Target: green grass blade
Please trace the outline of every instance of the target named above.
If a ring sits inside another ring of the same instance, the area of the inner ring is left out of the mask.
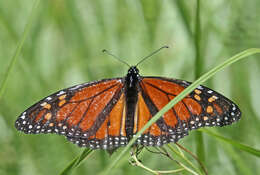
[[[196,24],[195,28],[194,43],[196,52],[195,65],[195,77],[198,78],[201,76],[203,70],[203,66],[204,64],[203,59],[201,53],[201,33],[200,16],[200,0],[197,0],[196,17]]]
[[[200,12],[200,0],[197,0],[196,2],[197,6],[196,11],[196,20],[194,40],[195,49],[196,53],[195,62],[195,75],[196,79],[200,77],[202,75],[204,62],[201,52],[201,31]],[[205,147],[204,143],[203,134],[202,132],[197,132],[195,135],[196,151],[199,159],[203,162],[205,162]]]
[[[179,14],[182,20],[181,20],[183,23],[184,27],[186,30],[189,37],[193,39],[193,34],[191,28],[190,21],[191,23],[190,15],[191,17],[190,12],[185,4],[185,1],[179,0],[175,0],[177,1],[170,1],[174,3],[175,3],[179,12]]]
[[[183,155],[185,154],[180,154],[182,153],[178,151],[170,144],[168,144],[167,146],[173,153],[174,151],[174,154],[182,159],[194,169],[198,174],[202,175],[202,174],[198,168],[187,158]],[[189,168],[188,170],[186,165],[185,168],[188,172],[189,171],[192,169]]]
[[[31,28],[33,21],[33,20],[36,15],[35,14],[37,11],[38,3],[39,5],[40,0],[35,0],[27,23],[24,30],[21,40],[20,40],[13,56],[5,74],[3,78],[2,82],[0,86],[0,100],[4,92],[7,82],[9,76],[17,60],[20,53],[25,40],[26,40],[28,34]]]
[[[222,70],[228,66],[240,60],[241,59],[257,53],[260,53],[260,48],[252,48],[241,52],[235,55],[227,60],[221,64],[215,67],[203,75],[194,82],[188,87],[184,90],[176,97],[166,105],[150,120],[147,123],[136,135],[128,144],[122,151],[118,156],[110,165],[107,169],[106,168],[105,174],[109,174],[109,171],[113,169],[126,152],[130,149],[131,146],[141,134],[155,122],[165,113],[169,110],[182,99],[186,96],[202,83],[204,82],[221,70]]]
[[[12,27],[8,21],[8,17],[4,17],[4,15],[2,9],[0,9],[0,23],[3,27],[8,33],[9,36],[11,37],[13,41],[17,41],[18,37],[16,32],[13,27]]]
[[[225,142],[230,144],[235,147],[241,150],[251,154],[255,156],[260,157],[260,150],[256,149],[244,144],[242,144],[234,140],[224,137],[220,135],[218,135],[218,134],[206,129],[202,129],[198,130],[201,131],[218,139]]]
[[[70,162],[66,167],[60,174],[61,175],[66,175],[70,174],[73,170],[79,166],[86,157],[90,155],[91,152],[93,152],[93,150],[87,148],[80,154],[82,155],[80,155]]]

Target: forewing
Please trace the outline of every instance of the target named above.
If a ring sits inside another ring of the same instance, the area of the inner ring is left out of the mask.
[[[109,79],[78,85],[67,89],[62,90],[43,99],[22,113],[15,122],[15,127],[19,130],[29,134],[46,133],[56,133],[64,135],[71,141],[76,143],[80,146],[90,146],[90,141],[104,140],[105,137],[111,133],[111,135],[119,136],[118,129],[113,125],[116,120],[120,118],[119,114],[122,110],[124,106],[123,101],[123,92],[124,86],[121,78]],[[112,123],[112,127],[108,128],[108,122]],[[98,145],[97,143],[92,145]]]
[[[237,105],[222,95],[204,86],[200,86],[192,92],[167,112],[154,124],[153,123],[154,132],[145,132],[138,142],[144,145],[151,145],[149,146],[157,145],[159,146],[165,143],[172,142],[177,142],[179,139],[188,134],[188,130],[195,129],[206,126],[222,126],[229,125],[240,119],[241,113]],[[144,103],[141,105],[147,107],[139,107],[138,110],[144,111],[149,118],[153,116],[171,100],[175,98],[182,91],[192,83],[190,83],[185,81],[158,77],[144,77],[140,83],[141,95],[139,99],[139,104],[143,99]],[[136,122],[136,126],[140,125],[140,122]]]

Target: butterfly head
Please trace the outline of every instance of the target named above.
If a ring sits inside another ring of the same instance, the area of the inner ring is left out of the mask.
[[[126,76],[127,86],[131,88],[132,87],[136,87],[137,83],[140,79],[139,71],[136,66],[131,66],[128,71],[127,75]]]
[[[139,76],[139,71],[137,67],[135,66],[131,66],[128,71],[127,76]]]

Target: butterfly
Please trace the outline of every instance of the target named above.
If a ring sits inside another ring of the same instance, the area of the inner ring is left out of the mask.
[[[15,123],[15,127],[19,130],[27,134],[54,133],[63,135],[70,141],[81,147],[88,147],[94,149],[100,149],[113,150],[126,145],[145,124],[161,109],[192,83],[182,80],[149,76],[144,77],[140,75],[137,66],[131,66],[128,71],[126,77],[107,79],[81,84],[59,91],[41,100],[23,112],[18,118]],[[174,106],[153,124],[137,139],[135,144],[147,146],[161,146],[166,143],[175,142],[187,135],[189,130],[196,129],[207,126],[222,126],[229,125],[239,120],[241,116],[241,112],[236,104],[219,93],[201,85]]]

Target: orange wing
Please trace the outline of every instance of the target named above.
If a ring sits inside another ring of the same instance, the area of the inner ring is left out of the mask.
[[[19,116],[15,124],[16,128],[26,133],[58,133],[66,136],[68,140],[81,146],[88,147],[95,149],[99,148],[112,150],[120,146],[126,145],[129,140],[125,130],[126,123],[126,107],[124,78],[116,78],[78,85],[55,93],[45,98],[29,108]],[[240,118],[241,112],[235,104],[220,94],[204,86],[200,86],[178,103],[155,123],[144,132],[140,138],[138,138],[136,144],[152,146],[160,146],[166,143],[172,142],[176,142],[181,138],[188,134],[188,130],[195,129],[204,126],[221,126],[228,125],[236,121]],[[134,117],[133,134],[135,134],[162,108],[172,99],[174,98],[190,84],[189,82],[178,80],[155,77],[145,77],[140,80],[138,91],[138,99]]]
[[[123,128],[125,104],[123,93],[124,89],[121,77],[116,79],[110,79],[94,82],[78,85],[55,93],[47,97],[35,104],[20,115],[15,123],[16,128],[21,131],[34,134],[41,133],[56,133],[64,135],[71,141],[81,146],[85,146],[93,148],[99,148],[103,145],[103,148],[110,147],[111,143],[113,147],[119,143],[123,145],[126,136]],[[110,145],[107,145],[108,139]]]
[[[196,129],[205,126],[221,126],[228,125],[240,119],[241,113],[238,107],[231,101],[220,94],[204,86],[200,86],[192,92],[186,97],[175,105],[172,109],[165,113],[160,119],[144,132],[142,136],[138,138],[137,143],[150,146],[160,146],[166,143],[172,142],[176,142],[181,138],[188,134],[188,130]],[[137,114],[135,117],[134,129],[135,133],[141,129],[147,122],[154,115],[188,86],[192,83],[190,83],[185,81],[158,77],[144,77],[140,83],[141,92],[139,94],[137,109]]]

